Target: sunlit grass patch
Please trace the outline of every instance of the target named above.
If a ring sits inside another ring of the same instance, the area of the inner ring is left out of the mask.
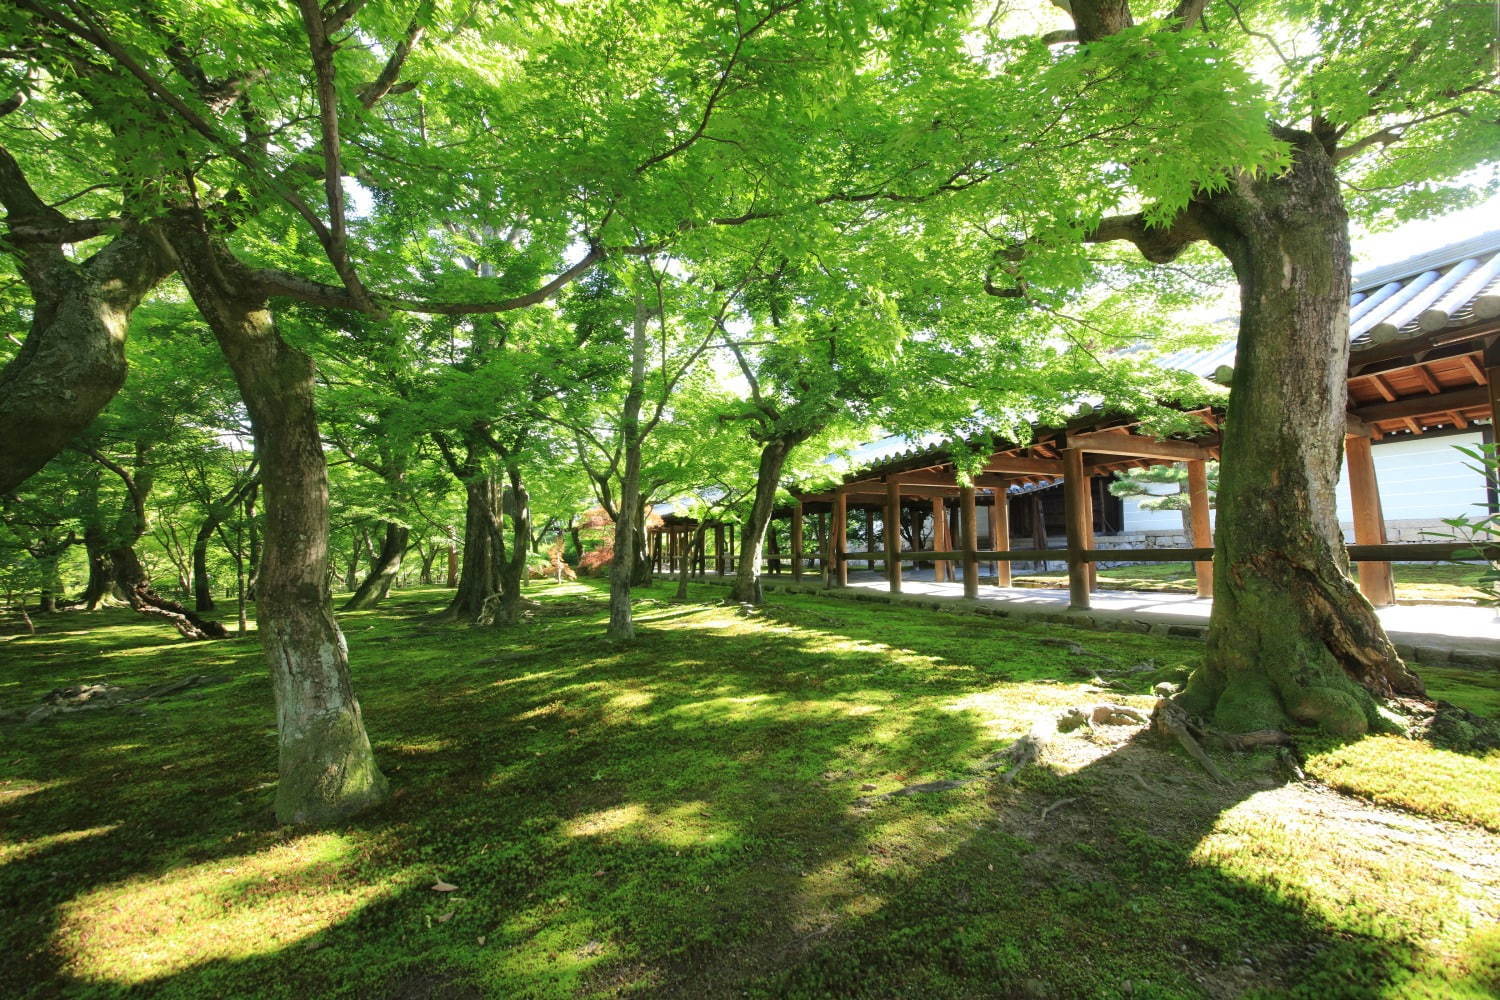
[[[914,996],[1007,995],[1034,978],[1060,997],[1122,996],[1199,997],[1209,976],[1223,996],[1260,995],[1357,996],[1483,981],[1489,945],[1475,927],[1465,937],[1454,870],[1433,880],[1434,905],[1398,902],[1439,928],[1423,939],[1373,916],[1437,854],[1375,851],[1377,827],[1346,863],[1316,828],[1308,859],[1289,856],[1311,814],[1259,810],[1265,758],[1225,759],[1234,784],[1217,789],[1189,762],[1120,733],[1073,733],[1009,783],[985,768],[996,753],[1067,707],[1111,699],[1145,706],[1152,676],[1192,665],[1202,643],[779,593],[756,614],[722,604],[722,588],[694,586],[681,604],[662,586],[641,592],[638,639],[606,642],[604,588],[586,582],[528,586],[538,604],[520,626],[501,630],[433,621],[451,593],[438,587],[398,592],[378,610],[345,617],[355,684],[393,800],[330,833],[278,831],[269,810],[277,757],[270,687],[256,642],[186,643],[123,612],[68,617],[58,631],[0,649],[0,683],[11,701],[95,675],[130,688],[201,672],[229,674],[229,681],[160,700],[143,714],[86,713],[0,734],[0,829],[11,853],[0,872],[0,996],[123,995],[297,997]],[[1349,753],[1349,767],[1394,773],[1426,767],[1427,744],[1366,740],[1313,754]],[[1142,666],[1129,693],[1103,692],[1089,683],[1094,669]],[[1453,700],[1492,697],[1491,677],[1452,671]],[[1477,781],[1442,788],[1464,810],[1485,797]],[[1363,967],[1362,994],[1329,989],[1349,967]],[[1369,815],[1424,820],[1324,792]],[[1403,808],[1444,816],[1436,804],[1412,801]],[[1347,921],[1327,915],[1347,895]],[[893,794],[932,781],[937,790]]]
[[[1465,983],[1473,969],[1475,952],[1494,946],[1489,937],[1500,915],[1500,858],[1485,865],[1479,856],[1489,849],[1486,840],[1465,828],[1380,812],[1332,794],[1313,795],[1310,805],[1303,790],[1291,786],[1253,796],[1224,813],[1193,851],[1192,858],[1290,902],[1345,933],[1398,945],[1401,959],[1389,973],[1389,996],[1485,996]]]
[[[348,866],[354,853],[348,839],[335,833],[304,836],[249,855],[232,855],[107,885],[79,895],[62,908],[53,944],[64,956],[64,969],[81,979],[127,984],[144,982],[188,965],[217,960],[232,960],[274,952],[346,920],[369,902],[397,889],[393,884],[364,881]]]
[[[1397,736],[1373,736],[1310,754],[1307,763],[1309,774],[1341,791],[1375,802],[1435,817],[1480,825],[1500,832],[1500,750],[1483,755],[1456,753]]]

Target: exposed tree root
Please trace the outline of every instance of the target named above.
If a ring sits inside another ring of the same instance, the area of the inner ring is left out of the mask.
[[[1078,801],[1078,797],[1070,797],[1057,800],[1042,809],[1040,813],[1040,820],[1044,822],[1053,811]]]
[[[1152,714],[1152,727],[1157,732],[1175,739],[1192,758],[1200,764],[1213,780],[1222,784],[1228,780],[1204,751],[1197,739],[1204,734],[1193,725],[1186,711],[1169,698],[1160,698]]]
[[[200,617],[182,605],[162,597],[155,593],[148,582],[143,581],[136,584],[129,592],[130,605],[137,612],[168,621],[183,637],[194,640],[224,639],[229,637],[229,632],[221,623]]]
[[[191,688],[223,682],[229,678],[192,675],[178,680],[158,685],[133,693],[116,685],[101,683],[56,688],[42,696],[40,705],[4,710],[0,710],[0,722],[36,722],[58,715],[85,711],[120,707],[166,696]]]

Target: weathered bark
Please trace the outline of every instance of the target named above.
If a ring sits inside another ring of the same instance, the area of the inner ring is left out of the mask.
[[[755,496],[748,519],[743,527],[738,567],[727,600],[734,603],[758,605],[763,601],[760,566],[767,529],[774,509],[776,496],[785,462],[792,450],[805,436],[773,438],[763,444],[758,467]]]
[[[430,585],[434,584],[433,568],[437,557],[441,551],[438,546],[434,545],[424,551],[419,545],[420,564],[419,583],[423,585]]]
[[[117,545],[107,553],[108,563],[114,575],[114,583],[117,590],[134,610],[145,615],[163,620],[170,624],[185,638],[199,640],[227,638],[229,633],[221,623],[201,617],[183,605],[157,594],[134,548],[132,543]]]
[[[485,612],[486,605],[501,592],[500,554],[503,546],[500,518],[502,495],[498,480],[485,472],[479,456],[482,445],[478,440],[470,440],[461,463],[444,444],[444,454],[451,470],[465,487],[466,507],[461,566],[454,597],[442,616],[450,620],[478,621]]]
[[[115,574],[109,555],[109,550],[103,529],[94,523],[86,526],[84,540],[88,566],[88,576],[84,591],[79,600],[86,610],[95,611],[112,598],[124,601],[123,596],[115,593]]]
[[[267,302],[254,292],[254,282],[190,220],[171,230],[185,284],[220,345],[235,376],[250,417],[265,497],[265,527],[258,585],[258,631],[274,683],[279,733],[279,777],[274,808],[279,820],[289,824],[333,822],[383,799],[388,786],[375,761],[351,684],[346,643],[332,613],[329,580],[327,472],[313,401],[312,359],[280,338]]]
[[[371,570],[343,606],[344,611],[371,609],[386,597],[401,567],[402,561],[409,542],[409,527],[393,522],[386,522],[382,544]]]
[[[1402,663],[1370,606],[1348,576],[1347,556],[1336,515],[1335,494],[1345,422],[1350,258],[1346,216],[1329,155],[1311,134],[1283,131],[1296,155],[1291,169],[1279,176],[1242,177],[1229,189],[1204,200],[1200,214],[1212,242],[1229,258],[1240,284],[1241,308],[1237,361],[1223,437],[1217,520],[1214,601],[1205,666],[1195,674],[1184,697],[1191,708],[1212,716],[1219,727],[1236,731],[1279,728],[1289,720],[1339,734],[1355,734],[1381,723],[1374,698],[1422,692],[1422,684]]]
[[[1350,261],[1347,220],[1331,153],[1333,140],[1267,123],[1269,131],[1292,147],[1292,164],[1282,174],[1240,174],[1222,191],[1201,194],[1168,226],[1150,226],[1142,214],[1106,218],[1087,238],[1092,241],[1129,240],[1152,262],[1168,263],[1194,241],[1207,239],[1230,260],[1241,290],[1241,312],[1236,367],[1222,440],[1212,612],[1205,665],[1193,674],[1181,699],[1189,709],[1211,716],[1220,728],[1237,731],[1280,728],[1290,721],[1339,734],[1357,734],[1382,723],[1375,699],[1396,693],[1421,694],[1423,685],[1401,662],[1369,604],[1350,580],[1333,498],[1345,425]],[[1085,44],[1130,26],[1129,0],[1072,0],[1066,5]],[[1185,0],[1173,11],[1189,26],[1201,13],[1204,5]]]
[[[172,258],[144,228],[123,232],[85,262],[75,262],[62,249],[79,236],[69,233],[70,220],[43,202],[30,187],[13,157],[0,147],[0,203],[6,210],[6,247],[16,261],[34,302],[29,330],[20,350],[0,371],[0,494],[16,488],[83,432],[120,389],[126,373],[124,346],[130,316],[145,296],[173,271]]]
[[[606,633],[611,639],[626,640],[634,637],[631,590],[640,562],[646,562],[646,573],[650,573],[650,559],[645,557],[641,526],[644,516],[641,501],[641,414],[644,398],[647,311],[643,300],[637,299],[632,334],[632,365],[630,383],[622,406],[621,431],[624,466],[621,473],[620,496],[615,512],[614,546],[610,574],[610,620]]]
[[[482,624],[511,625],[519,621],[523,606],[523,589],[529,546],[531,526],[529,498],[519,466],[513,462],[507,462],[507,475],[510,485],[504,496],[504,512],[509,519],[512,533],[508,554],[501,535],[497,551],[499,574],[499,593],[489,600],[480,620]]]

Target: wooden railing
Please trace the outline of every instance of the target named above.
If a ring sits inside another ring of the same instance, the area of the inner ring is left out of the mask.
[[[976,591],[978,563],[1065,561],[1069,568],[1071,603],[1075,608],[1087,608],[1093,570],[1090,564],[1105,562],[1210,562],[1215,555],[1212,547],[1130,549],[1076,548],[1049,549],[965,550],[901,550],[897,555],[899,564],[944,561],[975,565],[974,584],[966,584],[965,593],[972,597]],[[1500,561],[1500,546],[1478,546],[1461,542],[1434,542],[1361,545],[1346,546],[1350,561],[1355,563],[1434,562],[1459,559]],[[841,558],[840,571],[857,562],[885,564],[889,557],[884,550],[848,550],[836,554]],[[811,552],[803,555],[801,570],[815,576],[827,575],[830,554]],[[780,570],[791,572],[797,560],[793,554],[779,553],[761,557],[762,565],[776,564]],[[899,591],[899,578],[892,580],[892,589]]]

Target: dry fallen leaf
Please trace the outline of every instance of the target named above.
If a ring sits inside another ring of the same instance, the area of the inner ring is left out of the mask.
[[[454,912],[451,910],[437,917],[437,923],[446,923],[454,916]]]
[[[431,887],[432,891],[443,892],[450,892],[454,891],[459,887],[439,879]]]
[[[486,943],[486,939],[487,939],[485,935],[481,935],[476,938],[478,944],[482,946]]]

